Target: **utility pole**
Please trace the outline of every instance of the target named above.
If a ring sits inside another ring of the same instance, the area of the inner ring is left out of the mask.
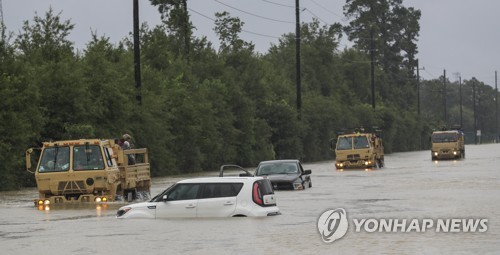
[[[4,32],[3,31],[3,21],[4,23],[3,18],[3,11],[2,4],[2,0],[0,0],[0,23],[2,27],[0,29],[0,31]]]
[[[298,116],[299,120],[301,119],[301,107],[302,103],[301,98],[301,81],[300,50],[301,39],[300,30],[300,13],[299,0],[296,0],[296,36],[295,40],[296,44],[296,96],[296,100]]]
[[[462,86],[461,75],[459,75],[459,93],[460,109],[460,127],[463,128],[463,117],[462,96]]]
[[[370,45],[371,67],[371,84],[372,102],[372,107],[374,110],[376,106],[375,103],[375,87],[374,68],[375,70],[374,63],[374,43],[373,28],[371,28],[370,33]]]
[[[136,99],[139,105],[141,105],[142,101],[141,90],[141,78],[140,55],[140,50],[139,27],[139,10],[138,0],[133,0],[133,27],[134,55],[134,61],[135,77]]]
[[[420,80],[419,71],[421,70],[425,70],[425,67],[424,67],[420,69],[419,66],[419,61],[417,58],[416,62],[417,80],[417,112],[419,116],[420,114]]]
[[[4,24],[3,15],[2,0],[0,0],[0,36],[3,36],[4,34]]]
[[[419,62],[417,58],[416,62],[417,66],[417,113],[419,117],[420,115],[420,84],[419,67]]]
[[[446,90],[446,70],[444,70],[443,75],[443,93],[444,109],[444,122],[446,126],[447,124],[447,107]]]
[[[474,118],[473,116],[474,122],[474,143],[477,144],[477,127],[476,110],[476,84],[475,79],[472,80],[473,84],[473,112]]]
[[[182,0],[181,5],[182,3],[183,11],[184,11],[183,22],[184,36],[185,52],[187,60],[189,61],[190,45],[190,36],[189,19],[187,5],[187,0]]]
[[[495,71],[495,105],[496,109],[495,114],[496,118],[495,119],[495,133],[496,131],[495,143],[498,143],[499,136],[498,129],[498,95],[497,78],[497,71]]]

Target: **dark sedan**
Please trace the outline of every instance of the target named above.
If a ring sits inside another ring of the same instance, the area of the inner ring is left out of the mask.
[[[256,170],[255,175],[258,176],[266,176],[271,182],[275,190],[301,190],[307,188],[311,188],[312,184],[310,176],[311,174],[311,170],[304,170],[299,160],[273,160],[267,161],[260,162]]]

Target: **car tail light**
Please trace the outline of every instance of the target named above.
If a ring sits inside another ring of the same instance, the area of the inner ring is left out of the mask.
[[[264,205],[262,199],[260,195],[259,184],[260,183],[256,182],[253,185],[253,187],[252,198],[255,203],[261,206],[263,206]]]

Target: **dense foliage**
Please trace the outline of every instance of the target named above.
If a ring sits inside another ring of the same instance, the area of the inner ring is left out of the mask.
[[[378,126],[383,129],[386,152],[415,150],[428,148],[428,137],[433,128],[460,123],[459,84],[447,81],[445,93],[442,79],[423,81],[421,87],[421,116],[417,114],[417,85],[414,73],[419,25],[420,11],[404,7],[401,0],[347,0],[344,11],[353,22],[343,28],[340,24],[321,27],[317,21],[301,25],[302,97],[303,104],[300,119],[296,110],[295,65],[295,34],[286,34],[264,54],[255,53],[253,44],[238,37],[245,23],[225,12],[218,13],[214,28],[220,39],[221,46],[217,51],[206,38],[193,38],[186,8],[187,1],[151,0],[159,9],[165,24],[150,28],[144,23],[141,29],[142,104],[137,104],[134,80],[133,47],[131,38],[126,38],[116,45],[110,43],[108,38],[95,35],[83,50],[76,51],[67,37],[75,25],[63,20],[50,9],[45,15],[26,22],[18,35],[3,31],[0,42],[0,177],[0,189],[5,190],[34,184],[33,176],[24,171],[23,151],[48,140],[73,139],[88,137],[115,138],[126,132],[134,136],[136,147],[149,147],[153,176],[215,170],[225,162],[254,167],[262,159],[297,158],[307,161],[330,160],[334,155],[329,149],[329,141],[342,128]],[[463,126],[468,134],[474,131],[474,115],[477,120],[476,126],[487,137],[495,133],[494,89],[475,79],[464,81],[462,88]],[[371,105],[370,51],[373,44],[377,49],[375,62],[376,108]],[[344,31],[355,45],[349,49],[338,44]],[[446,94],[447,120],[442,116]],[[476,95],[475,116],[472,93],[473,88]]]

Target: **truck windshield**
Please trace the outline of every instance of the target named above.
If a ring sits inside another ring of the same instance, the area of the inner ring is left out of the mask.
[[[50,172],[54,172],[69,171],[69,147],[65,147],[51,147],[43,149],[39,170],[38,168],[39,173]]]
[[[354,149],[358,149],[369,148],[368,138],[365,136],[357,136],[353,138],[354,142]]]
[[[457,134],[453,133],[438,133],[432,135],[432,142],[435,143],[439,143],[456,142],[457,140]]]
[[[100,146],[96,145],[79,145],[73,147],[73,170],[100,170],[105,168],[102,154]]]
[[[337,144],[337,150],[351,150],[352,148],[352,138],[350,137],[340,137]]]
[[[358,136],[347,137],[343,137],[339,138],[337,145],[337,150],[346,150],[357,149],[361,149],[370,148],[367,136],[361,135]]]

